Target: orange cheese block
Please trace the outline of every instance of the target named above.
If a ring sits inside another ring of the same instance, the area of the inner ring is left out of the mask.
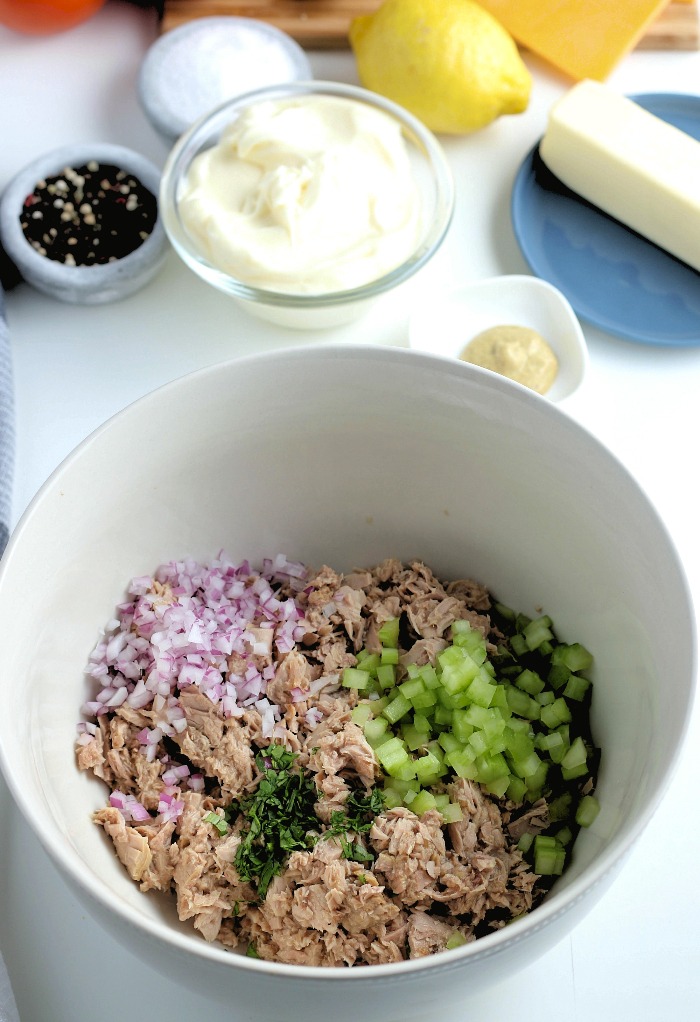
[[[497,18],[517,41],[575,79],[591,78],[603,82],[621,58],[634,48],[648,26],[668,4],[670,0],[479,0],[480,4]]]

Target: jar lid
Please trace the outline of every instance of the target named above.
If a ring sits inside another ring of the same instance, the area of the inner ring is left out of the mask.
[[[301,46],[285,32],[260,20],[235,16],[197,18],[164,34],[149,48],[142,64],[139,79],[139,100],[153,127],[171,144],[200,117],[222,103],[248,91],[270,85],[300,80],[310,80],[313,76],[310,64]]]

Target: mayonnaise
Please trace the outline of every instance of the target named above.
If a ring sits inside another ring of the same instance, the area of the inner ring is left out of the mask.
[[[210,263],[247,284],[279,292],[315,294],[352,289],[376,279],[405,261],[419,242],[421,214],[420,194],[400,127],[389,115],[354,100],[331,96],[303,95],[289,100],[259,102],[246,110],[224,132],[218,144],[195,157],[178,198],[182,222]]]

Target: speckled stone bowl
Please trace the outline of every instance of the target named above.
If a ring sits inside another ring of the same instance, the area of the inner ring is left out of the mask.
[[[80,166],[92,160],[117,166],[136,177],[158,199],[161,172],[153,163],[133,150],[118,145],[102,143],[80,143],[53,150],[39,157],[26,166],[9,182],[0,200],[0,235],[4,249],[26,282],[48,295],[61,301],[79,304],[101,304],[124,298],[145,286],[162,267],[167,249],[167,240],[159,214],[151,234],[136,250],[114,262],[91,266],[71,266],[39,254],[26,239],[20,221],[20,215],[26,198],[34,189],[38,181],[58,174],[67,166]]]

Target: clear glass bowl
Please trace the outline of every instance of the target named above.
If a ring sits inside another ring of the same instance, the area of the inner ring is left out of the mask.
[[[301,328],[324,328],[351,321],[364,312],[370,303],[408,279],[430,260],[441,245],[451,221],[454,205],[454,186],[447,159],[438,141],[424,125],[400,106],[370,91],[347,84],[319,81],[285,83],[256,90],[221,105],[195,123],[177,142],[170,154],[163,171],[160,195],[160,209],[165,229],[174,248],[186,264],[204,280],[238,300],[251,314],[286,327]],[[186,228],[179,209],[179,200],[191,165],[196,156],[218,142],[220,135],[247,107],[263,101],[287,99],[306,95],[321,95],[346,98],[382,111],[400,124],[421,198],[422,210],[420,236],[417,246],[401,264],[369,283],[348,290],[309,294],[287,293],[254,286],[213,264]]]

